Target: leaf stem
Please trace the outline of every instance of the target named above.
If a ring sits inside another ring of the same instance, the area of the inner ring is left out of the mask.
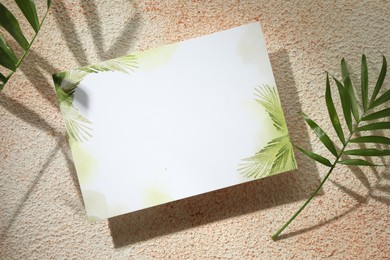
[[[37,32],[32,39],[28,46],[27,50],[25,50],[21,58],[17,62],[15,70],[10,72],[5,81],[3,85],[0,85],[0,91],[3,89],[9,80],[13,75],[16,71],[25,58],[29,52],[31,48],[31,47],[39,33],[42,25],[44,22],[49,11],[49,5],[42,20],[40,24],[39,25]]]
[[[344,151],[359,125],[360,122],[367,112],[367,111],[363,113],[363,114],[359,119],[356,124],[352,131],[351,131],[349,136],[346,141],[341,150],[337,155],[337,156],[334,162],[326,175],[314,192],[312,194],[298,210],[274,235],[271,236],[272,240],[276,241],[278,238],[281,232],[283,232],[285,228],[289,227],[288,226],[301,212],[310,202],[317,194],[324,184],[337,164]]]
[[[336,163],[334,163],[328,172],[325,177],[321,182],[317,188],[312,194],[306,201],[292,217],[271,237],[275,242],[282,231],[283,232],[284,230],[300,213],[309,203],[313,198],[319,191],[322,187],[325,182],[328,178],[331,173],[335,167]]]

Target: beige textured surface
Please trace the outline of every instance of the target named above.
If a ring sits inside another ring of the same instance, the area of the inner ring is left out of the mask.
[[[336,258],[384,259],[390,257],[390,177],[389,168],[363,169],[340,167],[333,174],[321,193],[289,228],[279,242],[273,242],[269,236],[291,216],[317,184],[326,171],[325,167],[316,165],[297,154],[300,170],[157,207],[93,224],[87,222],[75,172],[50,77],[53,73],[165,44],[198,36],[255,21],[261,22],[293,141],[319,152],[325,152],[297,115],[298,110],[306,111],[333,135],[324,108],[324,69],[339,77],[339,60],[346,57],[355,75],[359,70],[360,55],[364,52],[368,55],[370,70],[378,74],[381,50],[390,60],[390,5],[389,1],[268,1],[180,1],[176,0],[154,1],[99,0],[77,1],[53,0],[52,9],[31,52],[0,97],[0,259],[129,259],[174,258],[178,259],[251,258],[299,258],[310,259],[331,257]],[[13,6],[12,0],[0,0],[8,6]],[[42,12],[45,1],[38,0]]]

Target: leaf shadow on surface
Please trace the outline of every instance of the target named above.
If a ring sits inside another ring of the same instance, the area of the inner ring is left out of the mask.
[[[17,218],[27,200],[41,179],[42,176],[50,165],[52,160],[56,155],[59,150],[63,153],[65,160],[78,194],[79,200],[83,203],[81,192],[74,164],[69,152],[70,149],[65,132],[61,133],[52,126],[40,115],[21,103],[17,100],[0,92],[0,105],[11,114],[43,132],[56,139],[56,146],[52,149],[48,147],[48,155],[38,172],[31,182],[27,186],[27,192],[17,201],[18,205],[8,221],[4,226],[4,232],[0,233],[0,238],[4,238]],[[53,83],[46,79],[44,73],[51,75],[62,70],[57,68],[35,51],[31,49],[20,69],[40,95],[59,111],[59,107],[56,98]],[[57,8],[58,12],[53,12],[48,16],[53,16],[62,34],[64,40],[80,66],[88,64],[88,56],[86,52],[82,47],[81,40],[75,29],[75,24],[72,17],[66,7],[63,0],[53,2],[51,8]],[[105,59],[114,58],[126,54],[130,49],[133,43],[133,39],[139,27],[140,19],[138,12],[134,16],[124,23],[123,28],[118,35],[117,39],[109,49],[105,52],[100,52],[103,48],[103,43],[101,37],[97,34],[93,34],[92,28],[90,28],[94,42],[95,40],[99,51],[98,56]],[[85,14],[87,20],[94,21],[94,26],[100,26],[101,22],[97,14],[97,8],[94,4],[95,9]],[[68,202],[63,198],[72,208],[76,203]],[[79,211],[79,207],[74,206],[73,210]],[[83,101],[87,102],[89,97],[85,97]],[[88,14],[94,17],[89,19]]]
[[[316,166],[313,162],[304,158],[299,154],[295,153],[300,170],[293,171],[238,185],[150,208],[115,217],[109,219],[109,225],[115,248],[122,247],[146,240],[213,222],[262,210],[304,199],[309,196],[319,182]],[[296,124],[297,120],[301,120],[297,112],[301,110],[296,85],[294,80],[288,53],[284,50],[269,54],[271,61],[283,109],[285,114],[291,137],[298,144],[310,148],[310,144],[307,138],[308,134],[304,124]]]
[[[32,49],[31,49],[27,57],[24,61],[20,68],[20,69],[26,77],[43,98],[46,100],[54,107],[59,111],[59,107],[57,101],[55,92],[53,90],[53,82],[49,80],[45,77],[44,73],[48,73],[51,75],[59,70],[52,65],[47,60]]]
[[[41,179],[42,176],[51,163],[58,151],[62,151],[65,157],[66,162],[71,174],[70,174],[78,192],[78,197],[82,200],[80,189],[76,175],[76,172],[73,163],[73,161],[65,151],[67,143],[67,139],[64,134],[59,132],[53,127],[45,121],[45,119],[38,114],[14,99],[9,97],[2,93],[0,93],[0,106],[21,120],[47,134],[51,136],[56,136],[56,142],[57,144],[54,149],[49,150],[47,158],[43,163],[40,169],[33,179],[28,185],[27,191],[25,193],[18,202],[19,205],[13,213],[3,232],[0,236],[3,239],[21,211],[23,206],[30,196]]]
[[[99,16],[99,9],[93,1],[83,1],[80,5],[87,23],[89,31],[93,39],[93,43],[96,49],[96,53],[102,61],[115,58],[127,54],[133,44],[133,40],[139,28],[141,19],[139,12],[137,12],[129,19],[125,21],[113,44],[105,51],[104,44],[103,33],[101,20]],[[53,8],[61,11],[54,12],[54,17],[56,22],[69,49],[80,66],[90,65],[90,61],[81,40],[78,32],[77,32],[75,23],[66,5],[63,0],[53,2]],[[133,1],[129,1],[130,6]]]

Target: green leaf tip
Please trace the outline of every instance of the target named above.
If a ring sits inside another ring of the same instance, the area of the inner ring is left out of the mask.
[[[0,17],[0,26],[4,28],[22,47],[25,50],[29,49],[28,48],[29,44],[27,40],[23,34],[21,29],[19,23],[15,17],[4,5],[0,3],[0,13],[2,14]]]
[[[383,85],[384,80],[386,76],[387,70],[387,62],[385,57],[382,53],[382,67],[377,81],[373,92],[371,97],[370,102],[369,108],[372,108],[373,103],[375,100],[377,96]]]
[[[16,3],[36,33],[38,32],[40,25],[39,26],[39,21],[36,9],[36,7],[33,0],[15,0]]]

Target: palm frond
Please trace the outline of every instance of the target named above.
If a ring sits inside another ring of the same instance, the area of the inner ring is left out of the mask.
[[[350,133],[346,142],[331,95],[330,84],[327,74],[326,81],[326,90],[325,97],[330,119],[334,129],[343,145],[342,151],[336,151],[333,142],[325,132],[307,116],[303,114],[305,119],[308,124],[332,154],[336,156],[336,163],[346,164],[355,162],[359,165],[370,165],[366,163],[358,164],[362,161],[353,161],[356,159],[345,160],[341,163],[341,155],[354,156],[363,156],[367,157],[376,156],[385,156],[389,155],[389,150],[380,150],[369,148],[350,150],[346,149],[349,143],[366,143],[387,144],[390,142],[387,137],[380,136],[364,135],[364,132],[369,131],[390,129],[390,122],[386,121],[376,122],[372,120],[385,119],[390,116],[390,109],[386,108],[378,111],[373,111],[374,108],[387,102],[390,101],[390,91],[386,91],[383,95],[377,97],[380,92],[386,75],[387,65],[386,59],[383,55],[382,62],[382,67],[369,102],[368,99],[368,72],[366,56],[362,54],[361,69],[361,80],[360,91],[362,96],[361,105],[365,111],[361,116],[356,111],[357,118],[355,127],[352,123],[351,113],[354,114],[354,102],[357,102],[355,98],[353,89],[348,90],[352,85],[346,65],[346,61],[342,58],[341,69],[344,85],[334,77],[334,80],[339,91],[342,107],[347,126]],[[317,160],[306,151],[301,151],[312,159]],[[352,138],[357,133],[363,133],[363,136]],[[320,162],[324,164],[325,160],[330,161],[326,158],[322,157]],[[326,161],[328,167],[329,165]]]
[[[35,32],[35,34],[29,42],[24,34],[19,22],[16,18],[4,5],[0,3],[0,27],[3,27],[15,40],[22,48],[24,51],[22,55],[18,57],[6,41],[4,37],[0,34],[0,65],[10,71],[7,76],[0,73],[0,91],[1,91],[25,58],[30,49],[30,48],[39,32],[42,24],[47,16],[50,5],[50,1],[47,1],[47,9],[40,23],[37,13],[35,4],[33,0],[15,0],[15,2]]]
[[[333,142],[325,132],[306,115],[303,116],[311,129],[315,132],[317,136],[332,153],[336,158],[332,164],[329,159],[310,151],[298,147],[299,150],[310,158],[331,168],[328,172],[317,188],[303,205],[299,209],[271,238],[275,241],[279,235],[297,216],[309,203],[321,188],[334,169],[337,164],[357,166],[389,166],[387,165],[376,165],[365,159],[377,156],[390,156],[390,149],[374,148],[346,149],[350,143],[373,143],[379,146],[390,144],[390,138],[378,135],[366,135],[366,131],[370,131],[390,129],[390,123],[388,119],[390,115],[390,90],[385,91],[381,96],[380,94],[387,71],[387,65],[386,58],[382,55],[382,67],[375,85],[369,100],[369,77],[366,57],[363,53],[361,60],[360,87],[361,99],[360,104],[363,109],[363,114],[359,116],[358,103],[355,96],[350,77],[345,60],[341,60],[341,72],[343,79],[343,84],[335,78],[334,79],[339,92],[344,118],[348,128],[349,136],[345,138],[344,133],[348,131],[343,131],[332,99],[329,79],[327,74],[325,99],[331,123],[343,146],[338,152],[335,148]],[[373,109],[386,103],[386,108],[374,112]],[[351,113],[356,121],[355,126],[352,122],[352,118]],[[363,136],[354,137],[358,133]],[[384,120],[378,122],[372,120]],[[354,157],[366,157],[364,159]]]
[[[69,137],[74,139],[76,141],[84,141],[91,137],[92,123],[81,115],[77,109],[73,107],[74,92],[80,83],[88,74],[109,71],[116,71],[124,73],[128,73],[137,67],[137,62],[134,55],[128,55],[123,57],[118,58],[92,65],[87,66],[80,68],[71,70],[67,72],[63,72],[53,75],[53,78],[57,95],[57,99],[60,105],[61,112],[65,121],[65,126]]]

